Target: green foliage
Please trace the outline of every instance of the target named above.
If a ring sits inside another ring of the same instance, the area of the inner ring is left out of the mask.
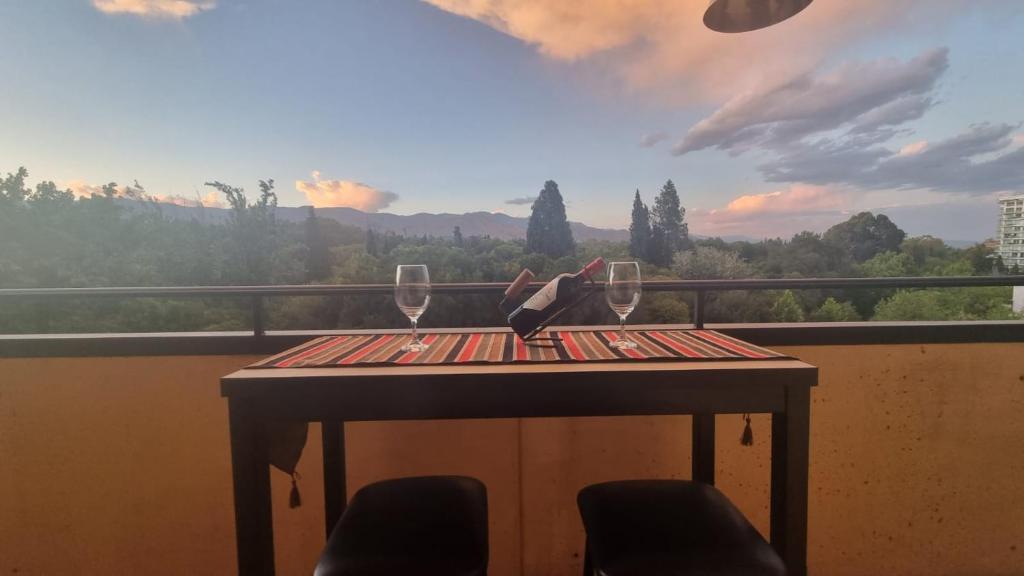
[[[770,312],[774,321],[779,322],[802,322],[804,319],[804,312],[793,292],[789,290],[785,290],[776,300],[772,306]]]
[[[649,209],[642,201],[638,189],[635,194],[631,216],[630,232],[629,253],[632,257],[643,260],[649,259],[650,249],[652,241],[652,234]]]
[[[962,259],[970,264],[973,274],[980,275],[995,274],[999,273],[1004,274],[1008,272],[1001,259],[995,253],[994,249],[982,243],[980,243],[963,250]]]
[[[810,314],[809,320],[816,322],[842,322],[857,321],[861,319],[853,305],[848,302],[840,302],[829,296],[822,304],[819,308]]]
[[[254,203],[248,203],[244,189],[216,181],[205,184],[223,193],[230,207],[228,228],[232,261],[236,264],[233,273],[245,284],[266,284],[272,280],[271,265],[274,250],[277,245],[277,226],[274,211],[277,205],[277,195],[273,192],[274,180],[259,181],[260,196]]]
[[[728,243],[719,238],[700,240],[667,262],[636,256],[637,242],[585,241],[573,247],[557,185],[549,181],[540,215],[535,205],[534,232],[559,229],[537,225],[536,220],[564,222],[569,251],[529,250],[529,242],[462,235],[456,228],[448,238],[407,237],[347,226],[311,213],[303,223],[276,221],[273,181],[260,182],[260,196],[251,203],[242,189],[218,182],[210,183],[225,196],[231,211],[224,222],[170,219],[137,182],[125,187],[111,182],[89,197],[77,198],[47,180],[30,187],[23,168],[0,179],[0,288],[100,286],[142,286],[331,283],[391,283],[397,263],[425,263],[434,282],[507,282],[528,267],[542,280],[577,269],[599,255],[610,261],[640,258],[644,279],[727,279],[761,277],[896,276],[990,274],[998,262],[983,244],[959,251],[932,237],[905,238],[893,245],[884,219],[859,214],[822,236],[807,231],[788,239]],[[805,290],[781,293],[766,291],[708,293],[706,313],[707,322],[840,321],[864,319],[1011,319],[1009,288],[974,288],[895,292],[891,290]],[[144,299],[61,302],[0,301],[0,333],[195,330],[241,330],[249,328],[250,314],[245,300],[224,298],[205,300]],[[405,325],[389,294],[363,297],[270,298],[266,302],[268,328],[277,329],[385,328]],[[424,327],[497,325],[504,322],[491,296],[436,297],[422,322]],[[688,322],[693,305],[693,293],[645,293],[630,323]],[[562,323],[592,324],[615,321],[599,293],[563,318]],[[844,234],[856,235],[870,250],[857,252],[834,242]],[[634,229],[643,230],[643,215],[654,217],[634,195]],[[674,186],[665,185],[661,210],[671,209]],[[649,248],[668,239],[663,228],[653,228]]]
[[[695,249],[678,254],[675,259],[673,270],[677,273],[679,278],[688,279],[730,279],[749,278],[753,276],[753,268],[741,260],[737,254],[733,252],[705,246],[697,246]]]
[[[689,248],[691,244],[688,234],[688,226],[685,222],[685,209],[681,206],[679,197],[673,182],[669,179],[661,190],[650,213],[652,233],[647,256],[649,261],[663,267],[670,266],[674,256],[677,251]]]
[[[11,205],[18,205],[26,199],[30,195],[30,190],[26,188],[26,180],[28,176],[28,170],[21,166],[15,173],[8,173],[6,177],[0,179],[0,202]]]
[[[869,212],[862,212],[841,223],[836,225],[827,230],[823,237],[824,242],[844,252],[855,262],[863,262],[882,252],[890,251],[897,252],[906,235],[904,231],[900,229],[885,215],[876,216]]]
[[[557,258],[573,254],[575,243],[566,216],[564,203],[557,185],[554,181],[549,180],[545,184],[533,206],[527,229],[526,240],[527,251],[531,253],[538,253]]]
[[[643,318],[638,317],[631,319],[636,322],[651,323],[657,324],[662,323],[672,324],[687,323],[691,321],[690,307],[683,299],[682,295],[666,293],[655,293],[644,296],[647,301]]]
[[[888,251],[877,254],[868,260],[859,265],[859,269],[862,275],[868,277],[904,277],[912,275],[914,268],[914,260],[909,254]]]
[[[788,243],[778,239],[763,241],[759,267],[762,274],[769,277],[828,277],[844,272],[847,266],[845,254],[823,240],[819,234],[806,231],[796,234]]]
[[[940,239],[926,235],[917,237],[908,238],[903,241],[899,249],[900,253],[905,254],[913,260],[913,268],[920,271],[932,270],[953,258],[955,250],[947,245]]]
[[[330,276],[331,270],[328,245],[320,228],[320,222],[316,215],[314,207],[310,207],[304,226],[305,238],[305,274],[307,283],[312,283],[324,280]]]
[[[920,290],[901,290],[891,297],[880,302],[876,308],[874,319],[888,321],[961,320],[1001,320],[1020,319],[1010,308],[1011,287],[987,287],[985,288],[959,288],[936,290],[932,289]]]

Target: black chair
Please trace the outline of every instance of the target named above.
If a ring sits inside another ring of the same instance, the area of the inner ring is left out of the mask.
[[[393,576],[406,575],[433,576],[485,576],[488,560],[488,531],[486,487],[474,478],[454,476],[430,476],[387,480],[367,485],[355,494],[330,536],[316,568],[315,576]]]
[[[770,545],[724,495],[713,487],[702,483],[678,480],[629,480],[603,483],[585,487],[578,495],[578,504],[587,535],[584,568],[585,576],[783,576],[786,572],[783,562]]]

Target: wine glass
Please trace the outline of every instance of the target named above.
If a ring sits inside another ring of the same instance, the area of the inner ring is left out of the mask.
[[[423,265],[397,265],[394,295],[395,301],[400,310],[411,320],[411,339],[401,350],[405,352],[423,352],[429,347],[419,339],[417,333],[417,321],[427,308],[430,300],[430,284],[427,266]]]
[[[637,348],[637,344],[627,338],[625,330],[626,317],[634,310],[640,299],[642,289],[640,271],[638,262],[612,262],[608,269],[605,291],[606,300],[612,311],[618,315],[620,322],[620,329],[618,339],[610,343],[611,347],[622,350]]]

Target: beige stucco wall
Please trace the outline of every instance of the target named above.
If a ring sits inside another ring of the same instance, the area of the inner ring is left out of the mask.
[[[233,527],[226,406],[218,394],[217,378],[254,358],[235,357],[0,359],[0,574],[226,574],[234,572]],[[787,347],[785,351],[821,367],[821,386],[813,392],[810,497],[810,569],[817,575],[1003,575],[1024,573],[1024,344]],[[436,473],[472,474],[487,482],[490,495],[493,575],[520,574],[579,575],[582,533],[574,505],[575,492],[586,483],[614,478],[688,476],[689,419],[685,417],[362,423],[348,425],[349,482],[354,488],[381,477]],[[319,430],[316,426],[301,465],[304,507],[287,509],[288,477],[274,471],[276,549],[280,574],[309,574],[322,542]],[[764,531],[767,521],[769,427],[766,417],[755,417],[755,447],[739,447],[740,417],[718,419],[719,485]]]

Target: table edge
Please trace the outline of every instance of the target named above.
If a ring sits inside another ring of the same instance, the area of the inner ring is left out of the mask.
[[[484,364],[412,366],[311,367],[305,368],[242,368],[220,378],[222,396],[227,397],[245,394],[235,389],[251,384],[264,384],[275,381],[310,382],[338,381],[358,383],[399,379],[413,381],[425,379],[443,378],[458,381],[475,378],[499,378],[504,379],[534,375],[571,377],[589,374],[628,373],[655,374],[661,377],[673,373],[693,375],[703,372],[712,373],[738,369],[759,371],[775,375],[790,373],[798,383],[804,382],[811,387],[817,386],[819,368],[798,359],[775,359],[751,360],[668,362],[664,361],[632,363],[624,362],[509,364]]]

